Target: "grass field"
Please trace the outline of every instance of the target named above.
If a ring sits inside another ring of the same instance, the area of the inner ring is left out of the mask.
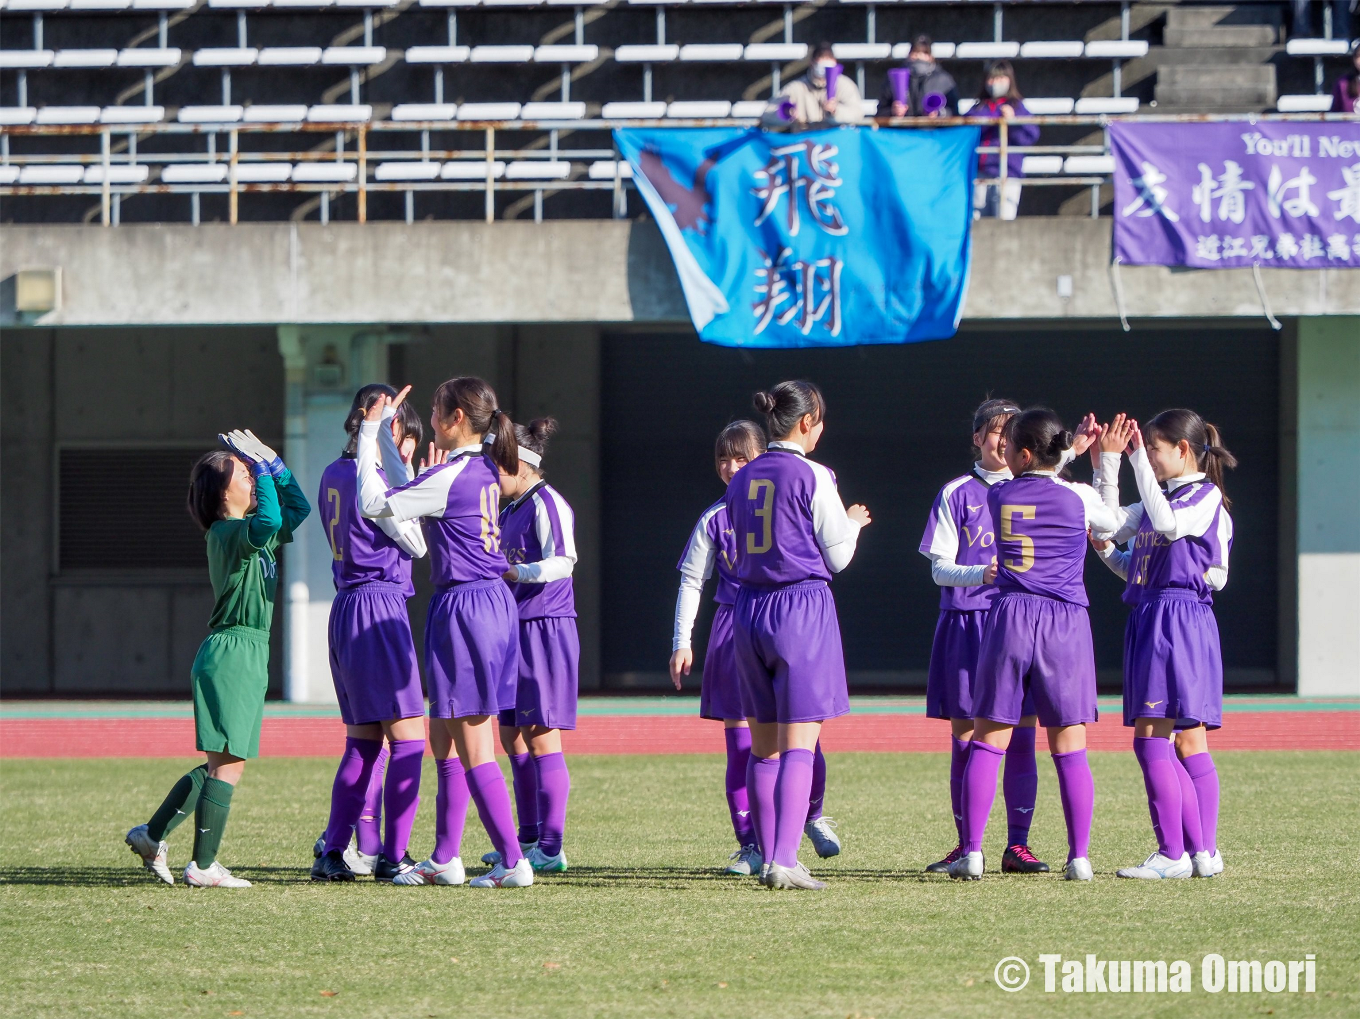
[[[722,796],[721,757],[584,757],[574,759],[567,847],[572,871],[521,891],[312,885],[306,880],[312,842],[323,826],[332,762],[316,758],[253,761],[235,798],[223,861],[257,884],[248,892],[197,891],[153,884],[121,842],[126,828],[145,819],[189,761],[4,761],[0,766],[0,1016],[98,1016],[570,1017],[995,1016],[1360,1016],[1360,754],[1258,752],[1217,755],[1224,796],[1219,840],[1229,869],[1220,879],[1156,883],[1117,881],[1114,868],[1140,861],[1152,844],[1141,779],[1131,754],[1094,754],[1097,802],[1091,885],[1069,884],[1050,876],[989,876],[980,883],[955,883],[918,872],[952,843],[944,755],[832,755],[827,807],[841,821],[842,856],[820,864],[804,843],[804,858],[831,883],[826,893],[774,893],[720,872],[731,841]],[[1079,958],[1189,960],[1193,973],[1192,994],[1044,994],[1040,952]],[[1200,959],[1211,951],[1232,959],[1317,960],[1317,993],[1208,993],[1201,989]],[[1055,866],[1065,857],[1054,770],[1043,760],[1032,845]],[[992,980],[999,959],[1025,957],[1034,974],[1025,990],[1007,995]],[[473,862],[489,845],[474,816],[469,821],[462,858]],[[189,824],[171,836],[171,864],[181,869],[191,846]],[[988,839],[989,867],[998,865],[1005,820],[997,809]],[[412,853],[432,845],[431,810],[418,820]],[[427,758],[425,794],[433,800],[433,770]]]

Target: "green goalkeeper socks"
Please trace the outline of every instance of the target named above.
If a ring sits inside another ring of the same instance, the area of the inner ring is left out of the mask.
[[[155,841],[162,841],[187,817],[194,813],[200,794],[207,776],[207,765],[203,764],[190,771],[179,779],[148,823],[148,836]]]
[[[231,784],[208,776],[204,781],[195,812],[196,829],[194,842],[193,859],[200,869],[206,869],[215,862],[227,822],[234,788]]]

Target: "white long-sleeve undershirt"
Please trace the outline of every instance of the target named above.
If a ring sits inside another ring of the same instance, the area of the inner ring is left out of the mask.
[[[807,459],[802,448],[791,442],[778,440],[769,444],[771,448],[783,448],[801,455],[814,473],[815,482],[811,505],[814,536],[825,564],[831,573],[839,573],[847,567],[854,557],[861,525],[850,518],[839,495],[834,475],[823,465]]]
[[[361,424],[356,453],[358,480],[358,499],[362,515],[369,518],[403,550],[415,559],[427,555],[426,541],[418,521],[397,521],[393,517],[379,515],[387,502],[385,494],[389,487],[398,487],[412,479],[410,466],[402,460],[390,427],[392,413],[387,413],[381,422],[365,422]],[[377,470],[380,451],[388,484],[384,483]]]
[[[532,501],[535,517],[534,521],[535,535],[541,549],[547,553],[544,558],[535,562],[517,564],[511,567],[515,574],[511,582],[544,584],[569,578],[572,574],[577,560],[574,538],[574,518],[568,505],[562,499],[556,499],[556,507],[561,525],[564,531],[564,549],[557,550],[550,514],[543,500],[555,497],[551,489],[540,487],[526,497]]]

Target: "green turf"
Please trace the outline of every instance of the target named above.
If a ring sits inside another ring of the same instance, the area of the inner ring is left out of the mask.
[[[1141,781],[1131,754],[1093,754],[1097,794],[1093,884],[1067,884],[1053,876],[988,878],[976,884],[922,876],[918,869],[952,843],[943,755],[833,755],[827,809],[839,818],[846,852],[824,865],[803,854],[831,884],[826,893],[774,893],[719,873],[729,847],[720,756],[575,758],[567,847],[573,870],[524,890],[311,885],[305,880],[311,845],[324,821],[332,762],[310,759],[253,761],[235,798],[223,861],[257,883],[249,892],[194,891],[151,884],[121,842],[126,827],[145,819],[189,761],[6,761],[0,764],[0,1014],[51,1017],[96,1016],[572,1017],[1119,1016],[1360,1015],[1360,863],[1360,753],[1255,753],[1219,754],[1225,801],[1219,837],[1229,869],[1220,879],[1162,883],[1118,882],[1111,873],[1149,852],[1150,832]],[[1041,952],[1119,959],[1189,959],[1195,990],[1190,994],[1044,994],[1037,958]],[[1288,960],[1317,954],[1317,994],[1209,994],[1200,989],[1200,957],[1214,950],[1231,959]],[[1062,862],[1065,847],[1053,769],[1043,760],[1033,846],[1051,862]],[[1009,954],[1027,958],[1035,977],[1022,993],[1006,995],[993,982],[994,965]],[[413,850],[432,844],[433,769],[426,767],[426,800]],[[474,817],[469,822],[463,857],[472,862],[489,846]],[[190,846],[187,823],[171,839],[171,862],[182,867]],[[999,808],[988,843],[993,868],[999,861]]]

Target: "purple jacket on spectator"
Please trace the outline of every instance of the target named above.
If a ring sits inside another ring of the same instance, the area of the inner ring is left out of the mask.
[[[1004,98],[980,100],[967,112],[966,117],[997,118],[1001,117],[1000,108],[1009,103],[1017,116],[1031,116],[1022,100]],[[1038,140],[1039,126],[1032,124],[1013,124],[1008,126],[1008,146],[1030,146]],[[995,177],[999,175],[1000,158],[998,153],[979,154],[978,177]],[[994,146],[999,145],[1000,129],[996,124],[982,127],[980,146]],[[1008,177],[1022,177],[1023,153],[1008,152]]]
[[[1351,74],[1340,76],[1335,85],[1332,97],[1332,103],[1329,113],[1345,113],[1352,114],[1356,113],[1357,97],[1351,94],[1349,87]]]

